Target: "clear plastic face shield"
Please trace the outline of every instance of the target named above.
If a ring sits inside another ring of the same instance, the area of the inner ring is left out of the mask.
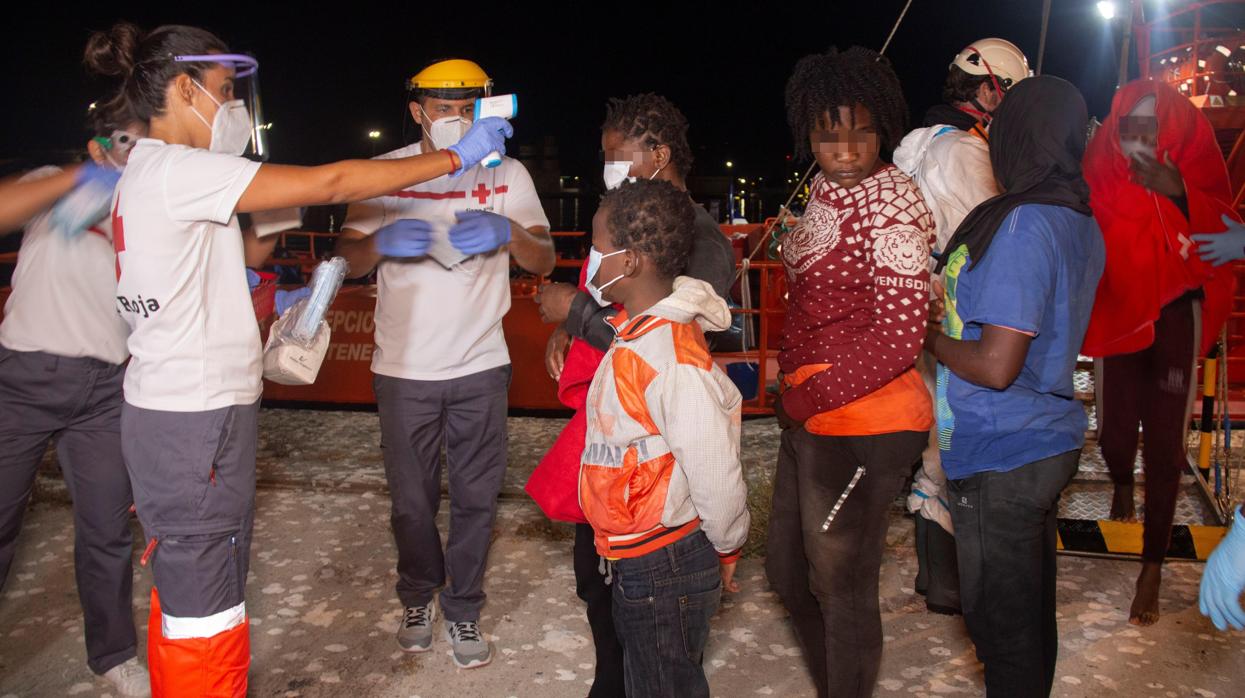
[[[220,122],[224,120],[223,114],[241,109],[245,109],[250,137],[249,144],[241,154],[260,161],[266,161],[270,155],[267,140],[267,132],[271,126],[264,118],[258,78],[258,62],[254,57],[244,54],[221,54],[181,55],[173,56],[174,62],[192,62],[215,63],[235,69],[233,100],[218,104],[218,116],[215,121]],[[209,125],[212,129],[215,137],[219,127],[214,123]],[[208,94],[213,101],[217,101],[216,96]],[[235,103],[240,101],[243,105],[239,108]],[[236,128],[241,129],[240,123]]]
[[[414,105],[412,115],[422,131],[424,138],[429,140],[436,149],[441,150],[456,144],[469,129],[476,117],[474,110],[478,101],[482,98],[487,99],[491,93],[491,84],[483,88],[426,89],[415,95],[408,95],[409,102]]]
[[[454,87],[436,86],[432,87],[420,86],[413,81],[408,82],[406,98],[409,119],[403,118],[403,140],[405,143],[407,123],[414,123],[421,129],[423,146],[443,150],[458,143],[469,130],[477,117],[475,110],[479,101],[492,96],[493,83],[490,79],[482,86]],[[504,214],[504,200],[498,201],[491,193],[471,205],[472,210],[482,210]],[[458,268],[458,261],[445,265],[444,260],[461,259],[453,248],[442,245],[437,254],[444,266]],[[487,190],[496,193],[499,167],[480,167],[489,179]],[[447,227],[454,224],[454,220],[443,221]]]

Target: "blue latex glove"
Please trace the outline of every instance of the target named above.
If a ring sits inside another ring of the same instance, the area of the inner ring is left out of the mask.
[[[246,268],[246,273],[249,292],[253,293],[260,283],[262,278],[257,272],[249,268]]]
[[[448,234],[451,244],[462,253],[472,255],[490,252],[509,242],[511,238],[510,220],[502,216],[486,211],[463,211],[456,213],[457,223],[450,227]]]
[[[120,178],[121,174],[114,169],[97,166],[92,162],[88,162],[80,167],[75,177],[74,189],[59,199],[52,209],[50,216],[50,224],[67,239],[75,239],[90,227],[108,215],[115,187]]]
[[[297,302],[310,296],[312,291],[309,287],[305,286],[300,288],[292,290],[286,290],[278,289],[275,294],[275,309],[278,316],[282,316]]]
[[[1225,630],[1230,626],[1238,630],[1245,630],[1245,614],[1239,602],[1240,596],[1245,587],[1245,519],[1239,506],[1230,530],[1211,555],[1206,563],[1200,587],[1199,608],[1202,614],[1208,616],[1219,630]]]
[[[473,122],[471,127],[456,144],[447,148],[458,156],[462,167],[451,175],[455,178],[475,166],[490,153],[495,151],[503,155],[505,154],[505,140],[513,135],[513,128],[508,121],[499,117],[486,117]]]
[[[1245,226],[1225,214],[1221,217],[1228,230],[1221,233],[1199,234],[1193,235],[1192,239],[1198,243],[1198,253],[1202,261],[1217,267],[1229,262],[1245,258]]]
[[[111,167],[100,166],[89,160],[80,167],[75,177],[75,188],[88,184],[99,184],[110,190],[114,189],[121,176],[121,172]]]
[[[431,244],[432,227],[427,221],[416,219],[402,219],[377,230],[373,235],[375,248],[380,254],[390,257],[418,257],[426,254]]]

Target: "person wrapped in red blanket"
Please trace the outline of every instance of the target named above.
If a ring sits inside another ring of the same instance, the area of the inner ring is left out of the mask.
[[[1085,154],[1084,173],[1091,190],[1090,205],[1103,233],[1107,260],[1081,353],[1102,359],[1098,366],[1100,446],[1116,487],[1111,518],[1135,521],[1133,469],[1140,425],[1145,431],[1145,526],[1142,570],[1129,617],[1132,624],[1149,625],[1158,620],[1161,567],[1168,546],[1180,476],[1186,462],[1184,437],[1188,403],[1196,357],[1208,352],[1228,315],[1235,284],[1228,267],[1215,268],[1199,258],[1193,235],[1224,231],[1224,216],[1235,219],[1226,167],[1211,124],[1189,100],[1166,83],[1140,79],[1124,86],[1115,95],[1110,115],[1096,133]]]

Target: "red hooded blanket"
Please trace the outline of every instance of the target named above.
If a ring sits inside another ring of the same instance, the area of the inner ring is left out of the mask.
[[[1236,282],[1229,267],[1214,268],[1200,261],[1191,234],[1223,231],[1222,214],[1236,216],[1231,207],[1232,198],[1226,167],[1211,124],[1190,101],[1167,83],[1140,79],[1123,86],[1114,97],[1111,112],[1087,148],[1083,172],[1091,190],[1090,204],[1105,239],[1106,261],[1082,352],[1095,357],[1132,353],[1150,346],[1154,340],[1154,324],[1163,306],[1192,289],[1203,287],[1201,356],[1209,350],[1228,315]],[[1131,181],[1129,165],[1120,148],[1120,122],[1143,97],[1154,94],[1158,126],[1157,157],[1161,163],[1168,157],[1179,171],[1185,184],[1188,218],[1168,197],[1156,194]]]

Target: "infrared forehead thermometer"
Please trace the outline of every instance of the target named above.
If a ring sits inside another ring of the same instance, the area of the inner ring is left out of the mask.
[[[517,94],[507,94],[478,99],[475,101],[473,119],[479,119],[489,117],[500,117],[508,120],[514,118],[517,113]],[[502,161],[500,153],[495,151],[490,153],[484,158],[483,163],[487,168],[494,168],[500,165]]]

